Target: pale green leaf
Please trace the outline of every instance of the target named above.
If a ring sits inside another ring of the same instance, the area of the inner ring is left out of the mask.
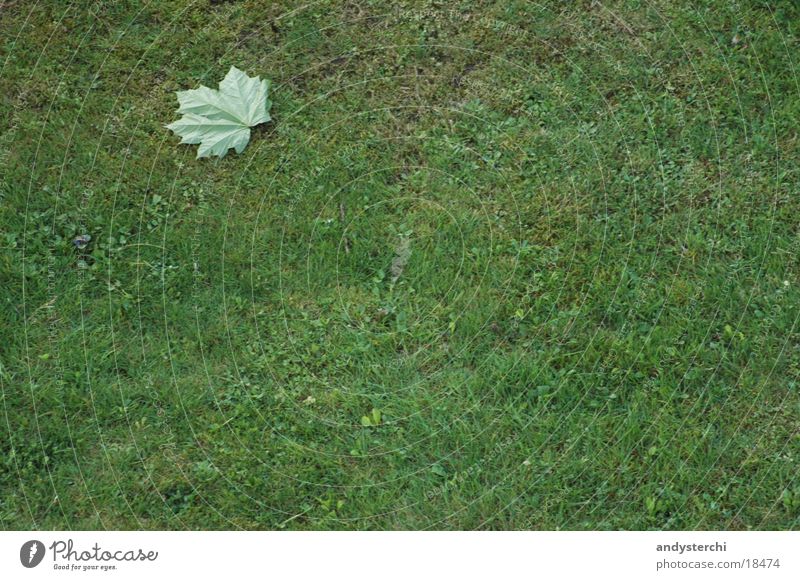
[[[235,67],[231,67],[225,78],[219,84],[219,91],[204,86],[188,91],[179,91],[177,95],[179,103],[178,113],[183,114],[183,118],[166,126],[182,138],[181,144],[199,144],[197,158],[215,155],[223,158],[229,149],[234,148],[240,154],[249,142],[251,127],[271,120],[268,110],[271,106],[268,96],[269,82],[258,77],[250,77]]]
[[[215,155],[223,158],[230,148],[234,148],[237,153],[241,153],[249,142],[250,134],[250,128],[238,122],[225,119],[210,119],[197,114],[187,113],[179,120],[172,123],[166,127],[182,137],[182,144],[200,144],[197,156],[199,158]]]
[[[242,105],[236,112],[242,121],[252,127],[262,123],[268,122],[271,118],[268,112],[271,105],[267,98],[269,86],[268,80],[262,80],[258,77],[250,77],[235,67],[231,67],[229,72],[219,85],[221,94],[232,103],[238,103]]]

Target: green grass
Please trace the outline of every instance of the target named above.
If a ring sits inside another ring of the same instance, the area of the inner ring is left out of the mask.
[[[800,187],[800,7],[790,0],[568,2],[390,2],[355,0],[308,3],[172,1],[78,2],[6,2],[0,13],[0,117],[3,134],[0,162],[0,519],[1,528],[246,529],[790,529],[800,524],[800,310]],[[257,129],[243,155],[200,161],[163,126],[177,118],[174,91],[216,84],[232,65],[273,80],[273,123]],[[71,241],[81,233],[93,238],[81,251]]]

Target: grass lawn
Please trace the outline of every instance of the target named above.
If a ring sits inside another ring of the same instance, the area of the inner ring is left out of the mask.
[[[439,1],[329,0],[301,3],[282,0],[10,1],[0,12],[0,529],[787,529],[800,527],[800,185],[800,5],[792,0]],[[232,65],[271,80],[272,122],[256,128],[244,153],[200,160],[164,126],[178,118],[175,91],[216,85]]]

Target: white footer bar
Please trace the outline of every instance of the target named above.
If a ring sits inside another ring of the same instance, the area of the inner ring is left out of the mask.
[[[270,578],[381,579],[436,578],[539,578],[563,576],[593,578],[800,578],[800,532],[0,532],[0,578],[179,578],[198,573],[205,577],[258,574]]]

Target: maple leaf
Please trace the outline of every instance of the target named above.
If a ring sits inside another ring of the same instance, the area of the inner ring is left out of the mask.
[[[240,70],[232,66],[217,90],[202,86],[197,89],[177,92],[179,104],[178,114],[183,114],[182,118],[166,126],[180,137],[183,144],[199,144],[197,158],[208,157],[214,155],[224,157],[230,148],[234,148],[240,154],[249,142],[251,127],[270,121],[269,111],[271,104],[268,98],[269,80],[256,77],[250,77]]]

